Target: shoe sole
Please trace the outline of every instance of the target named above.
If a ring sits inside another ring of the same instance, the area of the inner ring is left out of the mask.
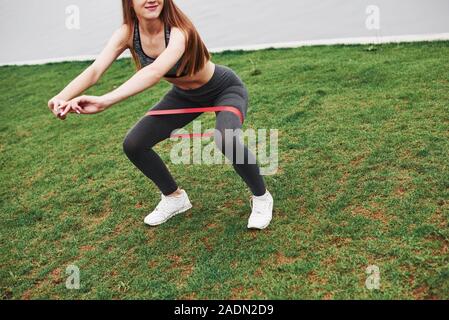
[[[261,227],[253,226],[249,226],[248,224],[247,228],[250,229],[255,229],[262,230],[269,226],[270,223],[272,219],[271,218],[269,222],[268,220],[268,223]]]
[[[171,218],[192,208],[192,204],[190,202],[189,205],[186,207],[182,208],[182,209],[175,212],[171,215],[169,216],[164,220],[157,223],[151,224],[144,221],[144,223],[150,226],[157,226],[164,223],[170,219]]]

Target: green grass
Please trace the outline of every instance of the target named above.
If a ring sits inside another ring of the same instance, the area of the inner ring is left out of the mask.
[[[245,128],[273,128],[279,130],[279,173],[265,178],[275,201],[274,218],[269,228],[262,232],[247,231],[246,224],[250,211],[248,190],[230,165],[168,165],[180,186],[188,190],[194,209],[154,229],[143,225],[143,218],[161,200],[158,190],[126,157],[122,150],[122,141],[128,130],[169,89],[169,84],[162,83],[97,115],[84,116],[70,115],[66,121],[57,120],[48,110],[47,101],[85,68],[90,62],[71,62],[45,65],[0,68],[1,174],[0,292],[3,299],[101,299],[229,299],[233,298],[314,299],[449,299],[449,106],[449,42],[369,46],[326,46],[214,54],[212,61],[232,67],[249,88],[250,105]],[[116,62],[99,83],[86,94],[101,95],[130,78],[134,70],[129,59]],[[81,269],[81,290],[65,289],[66,267],[73,264]],[[365,289],[366,269],[370,264],[380,267],[380,290]],[[168,163],[172,141],[164,141],[155,148]],[[204,115],[205,124],[213,124],[213,115]]]

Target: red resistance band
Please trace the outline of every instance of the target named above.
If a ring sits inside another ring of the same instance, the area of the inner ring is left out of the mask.
[[[155,116],[160,115],[185,114],[198,113],[209,112],[228,111],[236,114],[239,118],[243,125],[244,120],[243,116],[239,109],[233,106],[215,106],[213,107],[190,108],[186,108],[163,110],[153,110],[146,113],[146,115],[151,115]],[[189,138],[198,137],[209,137],[213,135],[213,133],[206,134],[172,134],[171,137]]]

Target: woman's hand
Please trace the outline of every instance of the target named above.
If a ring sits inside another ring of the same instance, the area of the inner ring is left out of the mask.
[[[61,116],[65,116],[68,112],[76,112],[79,114],[95,114],[103,111],[110,106],[107,102],[103,97],[91,96],[81,96],[73,99],[69,101],[64,104],[62,109]]]
[[[66,116],[61,117],[61,111],[62,107],[66,104],[66,101],[56,96],[54,97],[48,101],[48,106],[54,115],[62,120],[65,120]]]

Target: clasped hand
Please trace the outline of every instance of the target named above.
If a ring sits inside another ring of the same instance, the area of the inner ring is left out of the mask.
[[[88,96],[84,95],[79,97],[73,98],[72,100],[66,101],[56,97],[51,99],[48,103],[50,110],[52,110],[53,114],[62,120],[65,120],[67,113],[90,114],[95,114],[103,111],[110,106],[103,97],[93,96]]]

